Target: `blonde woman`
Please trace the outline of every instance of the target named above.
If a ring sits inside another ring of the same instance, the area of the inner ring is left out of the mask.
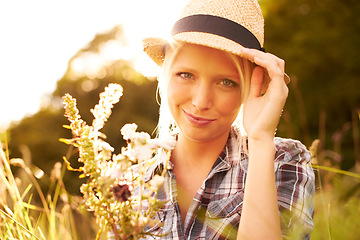
[[[159,137],[176,136],[177,142],[171,156],[171,160],[164,185],[158,197],[168,202],[156,216],[160,223],[146,230],[155,236],[148,236],[149,240],[160,234],[162,239],[281,239],[292,228],[300,225],[299,238],[309,238],[313,225],[312,217],[314,208],[314,175],[310,162],[310,154],[299,141],[274,137],[276,130],[288,93],[287,84],[290,78],[284,73],[285,65],[283,60],[269,53],[264,52],[263,46],[264,36],[264,25],[262,13],[256,0],[191,0],[174,26],[170,40],[151,38],[144,40],[144,50],[163,70],[159,80],[161,104],[159,127]],[[161,158],[154,166],[152,175],[163,165]]]

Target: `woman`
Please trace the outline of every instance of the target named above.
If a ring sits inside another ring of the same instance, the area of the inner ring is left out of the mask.
[[[310,162],[310,154],[300,142],[288,139],[273,138],[288,94],[286,83],[290,80],[284,72],[284,60],[263,51],[264,28],[261,10],[256,0],[192,0],[185,8],[179,21],[175,23],[170,41],[154,38],[144,39],[144,50],[164,70],[159,82],[162,101],[159,124],[161,137],[168,135],[176,136],[177,142],[171,156],[170,168],[167,173],[163,191],[158,196],[167,201],[165,207],[159,212],[157,217],[161,224],[147,230],[153,234],[162,234],[164,239],[280,239],[290,229],[295,226],[302,226],[300,237],[308,238],[313,226],[312,218],[314,205],[314,176]],[[161,164],[160,160],[154,167],[154,173]],[[170,110],[171,117],[165,114]]]

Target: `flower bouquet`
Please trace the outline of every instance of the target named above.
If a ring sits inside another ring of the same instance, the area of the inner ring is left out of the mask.
[[[113,154],[114,149],[105,141],[106,136],[100,132],[110,115],[114,104],[118,102],[123,93],[122,87],[117,84],[109,84],[100,95],[99,103],[91,111],[94,117],[91,127],[82,120],[76,105],[76,99],[67,94],[63,97],[65,108],[65,115],[70,122],[70,126],[63,126],[72,130],[73,139],[59,139],[65,143],[75,146],[79,151],[78,161],[84,165],[77,169],[72,168],[68,160],[64,157],[69,170],[82,172],[80,177],[88,179],[80,188],[86,206],[89,211],[93,211],[100,229],[97,235],[97,240],[103,231],[109,231],[114,239],[138,239],[149,233],[144,232],[144,226],[150,227],[157,224],[153,218],[164,203],[156,199],[159,188],[163,183],[165,174],[170,156],[170,152],[175,143],[173,140],[165,141],[150,138],[150,135],[144,132],[136,132],[137,124],[126,124],[120,131],[127,143],[127,147],[123,148],[120,154]],[[145,181],[145,175],[156,160],[157,156],[155,152],[160,150],[165,151],[167,158],[163,169],[149,181]]]

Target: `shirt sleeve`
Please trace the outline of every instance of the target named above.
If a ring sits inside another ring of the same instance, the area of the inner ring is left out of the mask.
[[[275,141],[276,146],[275,167],[276,182],[277,190],[278,202],[281,218],[282,231],[285,237],[288,235],[294,235],[295,239],[309,239],[313,226],[313,219],[315,200],[315,179],[314,172],[311,165],[311,154],[301,142],[290,139],[286,139],[276,138]]]

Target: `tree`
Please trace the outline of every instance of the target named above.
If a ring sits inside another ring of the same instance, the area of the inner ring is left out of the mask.
[[[85,48],[80,50],[69,62],[67,71],[57,84],[57,88],[50,97],[49,104],[32,116],[24,118],[17,124],[13,124],[9,129],[10,140],[9,147],[12,157],[22,157],[19,146],[25,145],[30,149],[32,162],[43,170],[49,176],[51,170],[56,162],[63,162],[62,158],[70,150],[67,145],[58,141],[59,138],[71,138],[71,131],[62,127],[69,123],[65,117],[61,98],[65,93],[69,93],[77,99],[78,107],[83,118],[90,124],[93,118],[90,110],[99,101],[99,95],[109,83],[120,83],[124,89],[124,94],[120,101],[113,109],[113,113],[103,131],[107,136],[107,141],[115,148],[115,152],[119,152],[121,147],[125,145],[119,130],[124,124],[134,122],[139,125],[139,130],[153,133],[157,123],[158,111],[158,106],[155,98],[157,86],[156,82],[148,79],[134,70],[131,62],[120,59],[104,62],[98,61],[99,65],[87,72],[85,67],[82,71],[75,68],[79,61],[86,61],[86,58],[99,59],[102,50],[107,43],[116,44],[121,47],[126,43],[121,27],[116,27],[107,33],[97,35]],[[82,182],[76,173],[66,171],[64,182],[69,191],[73,193],[78,193],[79,186]],[[78,167],[76,152],[70,154],[73,167]],[[46,180],[42,186],[47,187]]]

